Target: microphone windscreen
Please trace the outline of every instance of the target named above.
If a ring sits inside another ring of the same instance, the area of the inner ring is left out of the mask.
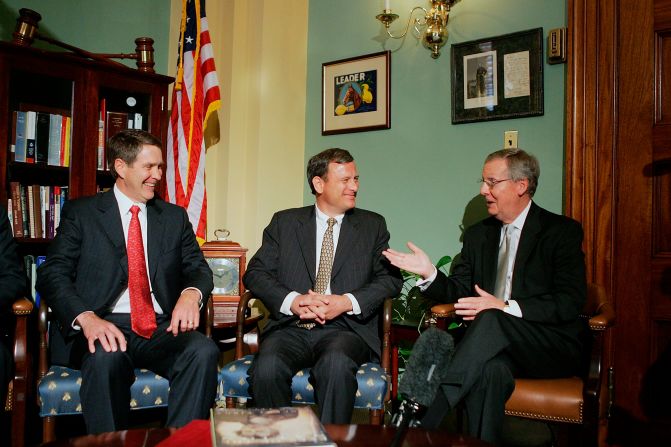
[[[414,345],[404,373],[399,384],[399,392],[406,398],[414,401],[425,407],[430,406],[434,399],[454,351],[454,342],[452,336],[434,327],[430,327],[422,333]]]

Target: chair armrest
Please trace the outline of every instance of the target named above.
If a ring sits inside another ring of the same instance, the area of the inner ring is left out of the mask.
[[[30,373],[31,357],[28,348],[28,318],[34,307],[32,302],[25,297],[21,297],[14,302],[12,308],[13,313],[16,317],[13,343],[14,365],[14,382],[22,380],[24,389],[28,381]]]
[[[391,370],[391,339],[392,317],[392,298],[385,298],[383,305],[382,328],[382,341],[381,364],[382,368],[389,374]]]
[[[38,362],[38,379],[41,379],[48,372],[49,366],[48,343],[48,333],[49,311],[48,307],[44,300],[41,300],[38,312],[39,355]]]
[[[453,303],[446,304],[441,304],[435,305],[431,307],[432,317],[435,318],[448,318],[456,316],[456,311]]]
[[[615,323],[615,312],[612,306],[609,302],[603,302],[600,306],[595,315],[589,319],[589,326],[591,330],[598,330],[602,331],[608,328],[613,326]]]
[[[33,302],[24,297],[20,297],[13,304],[12,309],[15,316],[25,316],[29,315],[32,311],[34,307]]]
[[[251,291],[245,291],[241,297],[238,305],[236,319],[236,331],[235,336],[236,340],[235,345],[235,359],[241,358],[244,354],[244,344],[245,322],[247,310],[250,301],[253,297]]]
[[[214,321],[214,313],[213,300],[211,294],[207,302],[205,313],[205,317],[204,321],[201,321],[201,326],[205,335],[209,338],[212,338],[212,332]]]

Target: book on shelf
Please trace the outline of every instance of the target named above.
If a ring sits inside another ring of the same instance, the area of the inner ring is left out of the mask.
[[[35,211],[34,206],[34,198],[32,192],[33,188],[32,185],[28,185],[25,187],[26,195],[26,199],[28,210],[28,227],[29,229],[27,237],[34,238],[36,237],[36,231],[34,215]]]
[[[30,222],[28,216],[28,205],[26,195],[27,190],[25,185],[19,185],[20,197],[19,199],[20,201],[21,216],[23,229],[23,237],[27,238],[31,237],[30,232],[30,228],[29,226]]]
[[[113,136],[120,131],[128,128],[128,114],[124,112],[106,111],[105,134],[105,141],[107,141]]]
[[[48,158],[49,141],[50,133],[50,114],[46,112],[37,112],[37,117],[35,127],[35,163],[46,163]]]
[[[315,447],[336,446],[329,438],[320,422],[310,407],[282,407],[274,409],[251,408],[247,409],[226,409],[218,408],[211,410],[211,417],[212,447],[244,446],[273,447],[285,446],[289,447],[298,446],[311,446]]]
[[[143,118],[142,114],[138,113],[135,113],[134,116],[134,123],[133,128],[135,129],[142,130],[143,128]]]
[[[99,109],[98,132],[97,159],[97,170],[106,170],[106,160],[105,147],[106,143],[105,134],[106,107],[106,101],[104,97],[100,101]]]
[[[28,110],[13,111],[13,128],[12,132],[14,155],[14,161],[30,163],[45,163],[51,166],[69,166],[69,155],[71,144],[71,118],[63,112],[59,113],[59,109],[55,109],[22,103],[21,107]],[[47,111],[41,109],[53,110],[55,113]],[[39,108],[40,110],[26,109],[30,108]]]
[[[24,237],[24,231],[22,214],[21,203],[21,195],[19,182],[13,180],[10,184],[10,191],[12,202],[12,221],[13,233],[14,237]]]
[[[18,162],[26,162],[26,112],[22,111],[14,111],[15,119],[15,141],[14,160]]]
[[[26,111],[26,163],[35,163],[36,151],[36,143],[35,138],[37,114],[35,111]]]
[[[45,238],[50,239],[54,237],[60,222],[60,215],[62,207],[67,198],[68,186],[42,185],[22,185],[17,181],[10,182],[11,213],[7,214],[11,216],[12,229],[14,237],[21,238]]]
[[[47,159],[47,164],[53,166],[61,166],[62,135],[63,123],[64,116],[50,113],[49,137]]]
[[[62,142],[61,147],[61,154],[60,165],[65,167],[69,167],[70,165],[71,143],[72,144],[71,136],[72,120],[70,116],[64,116],[63,119]]]

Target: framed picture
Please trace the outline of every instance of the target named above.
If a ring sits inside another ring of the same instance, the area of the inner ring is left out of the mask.
[[[516,118],[543,115],[543,34],[542,27],[524,31],[452,45],[451,49],[452,85],[452,123],[457,124],[481,121]]]
[[[385,51],[326,63],[322,64],[322,135],[326,135],[384,129],[390,129],[390,51]]]

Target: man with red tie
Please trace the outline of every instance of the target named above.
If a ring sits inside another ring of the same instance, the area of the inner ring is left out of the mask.
[[[154,197],[164,166],[160,141],[147,132],[136,130],[123,130],[108,141],[107,162],[115,182],[113,190],[66,203],[62,210],[60,226],[49,249],[46,262],[38,270],[37,289],[55,313],[59,331],[51,331],[51,362],[82,369],[80,396],[88,433],[100,433],[127,428],[130,405],[130,387],[134,380],[133,368],[146,368],[168,379],[170,383],[167,426],[180,427],[195,419],[206,419],[216,392],[218,350],[214,342],[195,330],[199,326],[200,312],[213,287],[212,274],[201,253],[185,210]]]

